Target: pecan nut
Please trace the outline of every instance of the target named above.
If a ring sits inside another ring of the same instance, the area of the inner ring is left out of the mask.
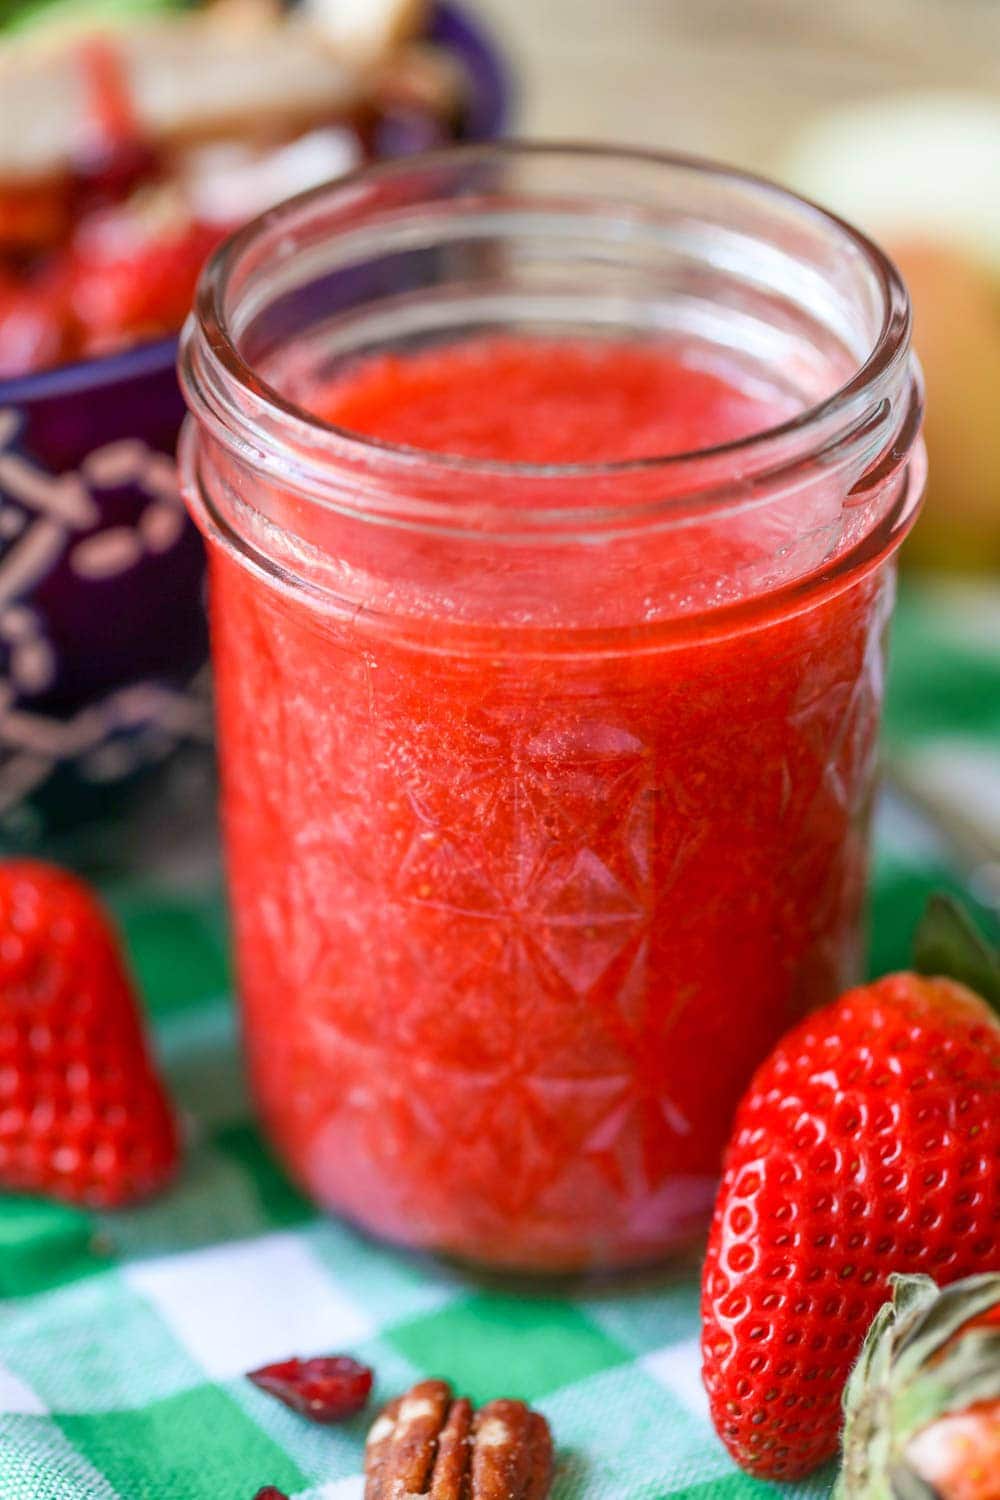
[[[428,1379],[388,1405],[370,1429],[365,1452],[365,1500],[515,1500],[546,1500],[552,1483],[553,1447],[547,1420],[519,1400],[494,1400],[476,1411],[466,1398],[455,1399],[448,1383]]]

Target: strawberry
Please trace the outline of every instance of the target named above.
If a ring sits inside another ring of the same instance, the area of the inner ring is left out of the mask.
[[[113,1208],[159,1189],[173,1173],[178,1154],[177,1133],[171,1109],[149,1058],[133,988],[109,922],[94,896],[82,882],[55,867],[27,861],[0,862],[0,1188],[45,1194],[83,1205]]]
[[[45,368],[72,354],[73,344],[63,293],[63,284],[57,264],[51,272],[30,278],[14,278],[0,271],[0,379],[11,378]],[[0,196],[0,220],[5,210]]]
[[[179,328],[189,309],[198,275],[206,258],[223,237],[223,230],[191,221],[184,206],[168,188],[133,196],[129,201],[93,210],[80,221],[69,256],[68,303],[86,353],[104,353],[139,335],[155,335]]]
[[[798,1478],[835,1453],[844,1383],[894,1272],[928,1272],[941,1282],[1000,1267],[1000,1023],[985,1001],[955,979],[900,972],[848,993],[795,1028],[759,1068],[737,1112],[710,1234],[702,1286],[703,1374],[716,1429],[736,1461],[753,1474],[784,1479]],[[980,988],[1000,1000],[1000,964],[958,911],[939,899],[929,913],[919,941],[918,962],[973,976]]]
[[[933,1496],[937,1500],[997,1500],[1000,1495],[1000,1273],[968,1278],[942,1291],[926,1276],[893,1276],[892,1299],[878,1312],[846,1389],[842,1469],[834,1500],[876,1500],[880,1495]]]

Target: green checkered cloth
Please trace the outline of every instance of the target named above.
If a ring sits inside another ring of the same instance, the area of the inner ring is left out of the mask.
[[[255,1130],[241,1077],[226,962],[225,922],[219,897],[197,900],[135,886],[111,892],[152,1012],[163,1066],[191,1125],[192,1138],[183,1177],[162,1199],[133,1212],[94,1216],[26,1198],[0,1200],[0,1497],[4,1500],[248,1500],[266,1483],[310,1500],[357,1500],[367,1415],[332,1430],[311,1425],[251,1386],[244,1372],[287,1355],[349,1350],[377,1370],[377,1400],[428,1374],[443,1374],[478,1401],[505,1394],[531,1399],[550,1419],[559,1448],[558,1500],[746,1500],[779,1493],[795,1500],[829,1495],[831,1471],[789,1489],[739,1475],[711,1431],[699,1378],[697,1265],[674,1268],[671,1274],[557,1290],[513,1285],[381,1248],[315,1211],[285,1180]],[[992,602],[904,599],[898,623],[887,741],[893,754],[972,766],[1000,745],[1000,636]],[[956,882],[932,833],[899,807],[881,818],[873,919],[875,970],[905,963],[911,929],[929,888]]]

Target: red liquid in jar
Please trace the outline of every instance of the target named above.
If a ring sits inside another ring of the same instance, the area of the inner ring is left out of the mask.
[[[803,1010],[830,999],[856,968],[890,568],[867,574],[790,612],[763,603],[720,630],[703,611],[659,621],[656,601],[629,597],[651,550],[662,549],[663,571],[740,590],[741,570],[803,521],[793,508],[782,523],[749,516],[713,532],[650,534],[623,563],[592,547],[555,550],[539,561],[537,585],[508,600],[513,569],[493,546],[478,569],[456,564],[434,534],[411,534],[384,569],[391,577],[377,609],[341,615],[254,575],[213,547],[213,612],[230,874],[250,1064],[266,1125],[292,1173],[318,1200],[388,1238],[509,1267],[558,1269],[646,1262],[684,1244],[704,1226],[732,1111],[754,1065]],[[784,398],[757,396],[654,345],[548,343],[506,337],[361,364],[312,402],[324,418],[392,442],[474,457],[534,462],[595,462],[689,450],[729,441],[789,416]],[[468,593],[487,627],[469,647],[450,601]],[[582,649],[550,653],[552,620],[586,625]],[[401,630],[383,628],[392,605],[421,598]],[[371,574],[378,575],[382,532],[373,527]]]

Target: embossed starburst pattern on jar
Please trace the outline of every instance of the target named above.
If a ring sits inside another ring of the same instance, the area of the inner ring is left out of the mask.
[[[643,1259],[695,1232],[709,1208],[731,1106],[760,1055],[796,1017],[856,975],[889,580],[869,582],[805,617],[714,645],[698,640],[634,660],[488,665],[370,640],[318,621],[309,607],[261,597],[256,582],[227,560],[214,573],[221,725],[235,751],[227,762],[227,835],[251,1059],[268,1122],[309,1188],[392,1237],[455,1245],[476,1258],[567,1264],[579,1253]]]

